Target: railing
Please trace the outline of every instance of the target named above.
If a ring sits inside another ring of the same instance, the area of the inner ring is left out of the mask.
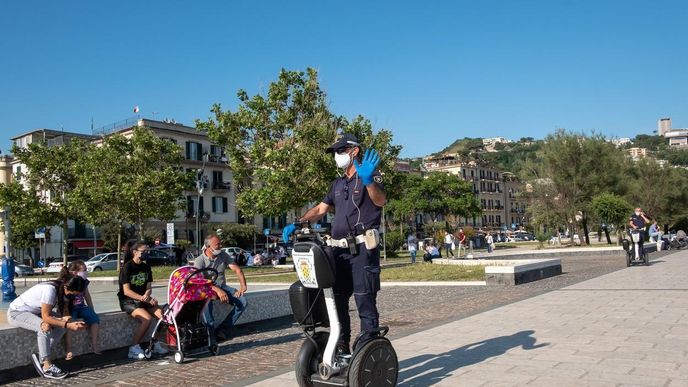
[[[131,127],[137,125],[141,115],[136,115],[116,122],[111,124],[105,125],[95,129],[93,129],[93,135],[108,135],[118,130]]]

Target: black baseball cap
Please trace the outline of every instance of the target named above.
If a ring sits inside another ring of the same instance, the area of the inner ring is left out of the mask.
[[[333,144],[325,150],[328,153],[333,153],[341,149],[348,147],[360,147],[358,140],[354,135],[350,134],[341,134],[337,139],[334,144]]]

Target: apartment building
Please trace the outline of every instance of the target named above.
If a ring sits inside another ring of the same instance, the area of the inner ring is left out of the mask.
[[[0,246],[2,246],[2,253],[8,256],[9,250],[8,244],[10,227],[8,228],[6,208],[0,207],[0,224],[4,232],[0,232]],[[12,182],[12,156],[2,155],[0,158],[0,184],[8,184]]]
[[[526,215],[526,203],[518,198],[518,194],[522,189],[523,184],[511,173],[498,170],[487,165],[483,165],[475,161],[464,162],[454,155],[445,155],[438,158],[427,159],[422,163],[428,172],[442,172],[452,174],[465,181],[471,182],[473,186],[473,191],[477,196],[481,204],[482,216],[475,218],[464,218],[460,220],[460,226],[465,225],[490,229],[516,229],[528,223],[528,219]]]
[[[190,186],[184,193],[186,200],[185,208],[177,212],[174,221],[175,239],[187,239],[194,244],[205,237],[203,229],[224,223],[241,223],[247,221],[237,212],[235,204],[236,199],[232,173],[222,148],[212,143],[204,133],[199,132],[194,128],[177,123],[172,120],[159,121],[136,117],[132,117],[94,130],[92,135],[44,129],[37,129],[12,138],[17,147],[27,147],[30,143],[43,142],[50,146],[60,145],[77,138],[99,144],[105,136],[120,134],[126,137],[131,136],[137,127],[147,127],[157,136],[175,143],[181,148],[184,158],[182,165],[186,170],[196,173],[202,170],[204,184],[203,195],[199,195],[196,185]],[[50,226],[42,256],[60,256],[63,237],[67,239],[70,253],[92,255],[94,247],[101,250],[103,243],[98,229],[71,219],[65,234],[59,225]],[[19,160],[10,158],[9,160],[0,160],[0,177],[2,177],[3,165],[9,164],[10,175],[20,179],[27,167]],[[148,221],[147,226],[159,229],[162,236],[166,235],[166,222],[154,220]],[[260,224],[262,218],[249,219],[247,223]],[[29,253],[33,258],[41,254],[37,250]],[[199,232],[196,231],[196,221],[198,215]],[[48,201],[50,193],[44,193]]]
[[[161,121],[142,118],[123,120],[122,122],[93,130],[102,136],[119,134],[129,138],[137,127],[147,127],[158,137],[173,142],[180,147],[184,156],[182,166],[186,171],[202,175],[203,191],[200,196],[196,185],[189,186],[184,192],[186,199],[186,205],[184,209],[177,212],[174,221],[175,239],[187,239],[193,244],[200,242],[206,237],[203,231],[209,225],[219,225],[225,223],[242,223],[246,221],[238,212],[235,205],[236,199],[236,193],[233,181],[233,175],[225,156],[223,148],[211,142],[205,133],[168,119]],[[166,235],[166,222],[155,220],[149,220],[147,226],[159,229],[162,235]],[[196,230],[196,221],[197,215],[199,226],[199,236]],[[258,224],[256,219],[249,219],[248,223]]]

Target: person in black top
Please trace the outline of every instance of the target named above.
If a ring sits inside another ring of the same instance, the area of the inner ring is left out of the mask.
[[[635,230],[639,230],[640,234],[639,248],[641,252],[642,251],[645,234],[645,228],[646,224],[651,222],[651,220],[647,218],[641,208],[637,207],[634,212],[629,219],[629,223],[630,229]]]
[[[145,243],[141,242],[133,245],[131,250],[133,255],[131,260],[125,263],[120,272],[118,296],[121,310],[137,319],[140,323],[133,336],[133,344],[129,349],[129,358],[140,360],[146,358],[139,344],[146,333],[154,315],[157,319],[162,319],[162,312],[157,300],[151,296],[153,279],[151,267],[145,262],[148,252],[148,247]],[[157,342],[153,351],[160,354],[168,353]]]
[[[341,339],[338,345],[338,351],[348,353],[351,336],[349,309],[349,299],[353,295],[355,299],[361,324],[361,334],[357,346],[361,346],[374,337],[379,327],[379,316],[376,304],[376,295],[380,288],[380,253],[377,244],[379,240],[377,232],[381,222],[381,213],[386,201],[382,177],[377,169],[380,159],[377,152],[372,149],[367,150],[361,159],[361,146],[355,136],[345,133],[331,146],[327,149],[327,153],[334,153],[334,158],[338,167],[344,169],[344,175],[333,182],[328,193],[319,204],[307,211],[300,221],[314,222],[322,218],[328,211],[335,210],[331,233],[333,243],[331,251],[336,267],[336,280],[333,289],[342,331]],[[364,243],[364,237],[374,230],[376,242],[371,244]],[[294,224],[284,228],[283,236],[286,240],[295,229]]]

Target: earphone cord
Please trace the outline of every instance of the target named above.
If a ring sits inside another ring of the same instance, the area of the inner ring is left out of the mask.
[[[352,193],[351,197],[352,201],[358,212],[358,217],[356,222],[354,225],[354,233],[355,231],[355,227],[360,224],[365,228],[365,224],[364,226],[360,221],[361,215],[361,211],[359,207],[357,205],[354,199],[354,194]],[[359,179],[358,172],[356,172],[356,180],[354,189],[354,193],[355,193],[357,188]]]

